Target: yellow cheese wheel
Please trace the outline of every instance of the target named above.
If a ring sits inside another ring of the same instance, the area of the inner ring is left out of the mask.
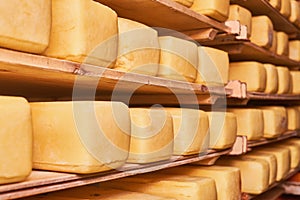
[[[291,82],[291,93],[296,94],[300,94],[300,88],[299,84],[300,80],[300,71],[290,71],[290,75],[292,76],[290,76],[292,84]]]
[[[281,0],[281,7],[280,12],[284,17],[289,18],[291,14],[291,1],[289,0]]]
[[[295,25],[299,26],[300,22],[300,6],[299,2],[295,0],[291,0],[290,3],[291,1],[291,14],[289,18],[290,22],[294,23]]]
[[[283,0],[268,0],[271,5],[278,10],[282,9],[281,8],[281,1]]]
[[[278,74],[276,66],[275,66],[271,64],[264,64],[264,67],[266,71],[266,87],[264,92],[267,93],[273,94],[277,92],[278,88]]]
[[[249,38],[251,34],[252,24],[252,16],[251,12],[247,9],[238,5],[234,4],[232,5],[230,5],[229,16],[228,20],[236,20],[240,22],[241,24],[246,26],[247,28],[247,34]]]
[[[277,94],[285,94],[289,92],[290,88],[290,79],[291,77],[289,69],[286,67],[277,67],[278,79],[278,89]]]
[[[299,108],[295,106],[290,106],[292,107],[286,107],[288,119],[287,122],[288,120],[288,130],[295,130],[300,129],[300,112]]]
[[[28,103],[24,98],[18,97],[10,97],[0,96],[0,126],[1,124],[0,136],[0,184],[12,183],[25,180],[27,176],[31,173],[32,167],[32,131],[31,120],[30,107]]]
[[[252,30],[250,39],[251,41],[252,42],[257,45],[268,49],[271,48],[273,39],[273,25],[271,20],[266,16],[262,15],[263,16],[258,16],[252,17]]]
[[[288,46],[289,39],[288,35],[284,32],[277,32],[276,36],[277,38],[277,46],[276,53],[280,55],[283,55],[288,56],[289,54],[289,44]]]
[[[300,163],[300,147],[299,145],[295,145],[291,143],[283,143],[285,142],[278,144],[274,145],[274,147],[278,147],[287,148],[290,150],[290,154],[291,158],[290,161],[290,165],[291,169],[294,169],[298,167]]]
[[[289,58],[297,61],[300,61],[300,40],[291,40],[293,41],[289,41]]]

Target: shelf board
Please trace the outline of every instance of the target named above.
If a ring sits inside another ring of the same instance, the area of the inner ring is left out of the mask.
[[[300,104],[300,95],[292,94],[269,94],[257,92],[249,92],[247,93],[248,105],[296,105]]]
[[[235,42],[230,42],[226,44],[221,43],[213,46],[214,47],[228,52],[231,61],[256,61],[264,63],[269,63],[280,66],[286,66],[290,68],[298,68],[300,67],[300,63],[296,61],[290,59],[286,56],[282,55],[278,55],[268,50],[258,46],[250,42],[240,41],[233,41]]]
[[[230,0],[231,5],[232,4],[237,4],[250,10],[254,16],[261,15],[266,15],[272,20],[273,24],[275,30],[279,31],[283,31],[289,34],[291,38],[299,37],[300,33],[300,29],[293,24],[286,18],[277,10],[273,7],[270,4],[267,0]]]
[[[152,27],[166,28],[177,31],[187,31],[201,29],[214,28],[222,32],[230,32],[230,28],[221,23],[218,22],[203,15],[199,14],[188,8],[171,0],[113,0],[115,1],[107,0],[95,0],[97,1],[112,8],[112,9],[116,11],[119,16],[140,22]]]
[[[285,189],[285,193],[287,194],[300,195],[300,173],[298,172],[297,174],[292,177],[284,183],[283,183],[282,187]]]
[[[240,94],[241,91],[233,91],[236,89],[232,85],[243,84],[237,81],[224,86],[208,87],[204,85],[179,81],[132,73],[126,73],[111,69],[83,64],[36,55],[8,50],[4,49],[0,49],[0,95],[12,95],[23,96],[27,98],[31,101],[56,100],[72,100],[72,95],[76,95],[75,100],[111,100],[122,101],[129,104],[131,101],[136,104],[153,104],[157,103],[177,105],[179,104],[206,104],[211,105],[219,98],[233,97],[238,98],[245,98],[247,93]]]
[[[147,164],[140,165],[134,164],[125,164],[125,166],[121,168],[117,171],[116,170],[108,172],[85,175],[81,175],[55,172],[41,171],[34,170],[27,180],[23,182],[5,185],[0,186],[0,199],[5,199],[20,198],[65,189],[111,180],[139,174],[146,173],[168,168],[182,165],[209,159],[223,155],[227,154],[232,150],[230,149],[221,151],[217,151],[209,150],[208,154],[203,155],[185,156],[173,156],[170,160],[162,162]]]

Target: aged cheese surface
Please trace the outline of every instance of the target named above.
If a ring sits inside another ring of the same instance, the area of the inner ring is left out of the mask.
[[[207,16],[221,22],[228,20],[230,1],[228,0],[221,0],[223,1],[217,0],[211,0],[207,1],[199,0],[194,0],[194,2],[190,9],[194,10],[194,11]]]
[[[191,7],[194,1],[195,0],[172,0],[174,1],[188,7]]]
[[[288,130],[295,130],[300,129],[300,110],[296,107],[286,107],[288,119],[287,122],[288,120]]]
[[[213,149],[223,149],[232,147],[236,139],[237,133],[237,119],[235,114],[228,112],[207,112],[207,113],[209,117],[210,142],[209,147]]]
[[[280,94],[284,94],[289,92],[290,86],[290,73],[288,68],[286,67],[277,67],[278,77],[278,89],[277,93]]]
[[[290,3],[291,1],[291,14],[289,18],[290,21],[295,24],[299,26],[300,22],[300,6],[299,2],[295,0],[291,0]]]
[[[273,25],[271,20],[266,16],[262,15],[263,16],[258,16],[252,17],[252,29],[250,40],[257,45],[268,49],[271,48],[273,39]]]
[[[291,5],[290,0],[281,0],[281,6],[280,13],[287,18],[289,18],[291,14]]]
[[[146,194],[135,192],[123,190],[114,189],[106,187],[102,187],[99,185],[91,185],[89,186],[85,186],[69,189],[56,192],[49,193],[47,196],[48,199],[59,197],[69,199],[87,199],[108,200],[135,200],[139,199],[146,200],[176,200],[172,198],[168,198],[157,196]]]
[[[173,153],[174,136],[172,118],[169,113],[162,109],[138,108],[130,108],[131,126],[130,154],[129,155],[128,162],[135,163],[146,163],[164,160],[169,159]]]
[[[207,85],[214,84],[224,85],[228,82],[229,64],[229,60],[228,53],[224,51],[209,47],[199,46],[198,49],[198,70],[197,77],[195,82],[204,84],[203,83]]]
[[[123,189],[132,191],[145,193],[153,195],[158,195],[164,197],[173,198],[183,200],[217,200],[217,195],[215,181],[210,178],[179,175],[160,174],[156,173],[152,173],[150,174],[146,174],[129,177],[107,182],[104,182],[100,184],[106,186],[119,189]]]
[[[290,75],[292,85],[289,87],[293,88],[291,89],[291,93],[296,94],[300,94],[300,84],[299,86],[300,80],[300,71],[290,71],[290,73],[291,77]]]
[[[289,41],[289,58],[297,61],[300,61],[300,40],[291,40],[293,41]]]
[[[252,22],[252,16],[251,12],[247,9],[238,5],[232,4],[234,5],[230,5],[229,17],[228,20],[236,20],[240,21],[241,24],[247,26],[247,34],[249,38],[251,34]]]
[[[232,157],[224,156],[217,160],[216,164],[218,165],[231,166],[239,168],[241,172],[241,176],[242,192],[253,194],[259,194],[263,192],[268,188],[269,184],[269,165],[267,161],[260,159],[248,158],[236,157]]]
[[[28,103],[24,98],[18,97],[10,97],[0,96],[0,108],[1,112],[0,117],[0,124],[1,126],[0,135],[0,184],[16,182],[25,180],[27,176],[31,173],[32,167],[32,131],[31,120],[30,107]]]
[[[284,32],[277,32],[277,46],[276,53],[280,55],[284,55],[288,56],[289,54],[289,44],[288,46],[289,39],[288,35]]]
[[[265,90],[266,86],[266,71],[263,65],[263,64],[256,62],[251,61],[249,62],[234,62],[230,63],[229,72],[229,80],[239,80],[243,82],[246,82],[248,91],[258,92],[262,92]]]
[[[44,53],[47,56],[65,59],[77,62],[84,62],[86,63],[104,67],[113,67],[114,61],[117,57],[118,34],[117,15],[113,10],[97,2],[90,0],[52,0],[52,23],[50,41],[49,46]]]
[[[276,137],[283,133],[287,130],[287,120],[288,122],[286,110],[284,107],[280,106],[263,106],[258,108],[263,111],[264,123],[264,135],[262,135],[266,138],[271,138]]]
[[[299,166],[300,162],[300,146],[298,145],[294,145],[291,143],[284,143],[284,140],[282,143],[274,145],[276,147],[288,148],[290,151],[291,158],[290,161],[290,165],[291,169],[294,169]]]
[[[91,173],[103,171],[119,167],[124,164],[128,156],[130,137],[130,120],[128,107],[124,104],[119,102],[105,102],[80,101],[76,102],[51,102],[31,103],[32,120],[34,137],[34,152],[33,156],[34,168],[38,169],[59,171],[79,173]]]
[[[159,45],[158,35],[157,31],[147,26],[137,22],[127,19],[122,18],[118,18],[118,23],[119,37],[118,44],[119,42],[118,51],[118,57],[114,68],[122,71],[128,72],[127,71],[145,74],[155,76],[157,75],[160,54]]]
[[[278,75],[276,66],[275,66],[271,64],[264,64],[264,67],[266,71],[266,87],[264,92],[267,93],[273,94],[277,92],[278,88]]]
[[[255,151],[260,152],[276,155],[277,166],[277,170],[276,181],[280,181],[286,175],[290,169],[290,151],[288,148],[272,147],[264,147],[266,146],[255,149]]]
[[[160,64],[158,74],[159,77],[163,77],[178,80],[186,81],[190,82],[194,82],[196,78],[198,61],[197,49],[197,45],[193,42],[178,38],[170,36],[162,36],[158,38],[161,50],[160,57]]]
[[[253,151],[249,152],[241,157],[245,158],[249,158],[265,160],[268,163],[270,172],[269,177],[269,185],[273,184],[276,180],[277,170],[277,161],[275,155],[269,154],[258,152],[255,151],[255,148]]]
[[[268,0],[271,5],[278,10],[282,9],[281,8],[281,1],[283,0]]]
[[[259,139],[263,136],[264,124],[263,114],[261,110],[252,108],[231,108],[226,111],[231,112],[235,114],[237,119],[237,135],[242,135],[247,136],[248,141],[249,140],[255,140]]]
[[[0,1],[0,14],[1,12],[0,23],[1,27],[0,34],[0,46],[6,48],[22,51],[34,53],[42,53],[47,47],[49,43],[50,32],[51,24],[51,0],[25,0],[21,1],[17,0],[12,0],[8,1]]]
[[[204,177],[211,178],[215,180],[218,198],[220,200],[240,200],[241,198],[241,182],[240,171],[238,168],[234,167],[219,166],[213,165],[215,166],[210,166],[206,167],[202,166],[182,166],[174,168],[167,169],[162,171],[162,173],[184,175],[200,177]]]
[[[208,146],[207,138],[209,137],[209,123],[207,114],[203,111],[194,109],[176,108],[164,108],[171,114],[173,122],[174,140],[174,146],[173,155],[185,155],[198,154],[203,151],[207,150]]]

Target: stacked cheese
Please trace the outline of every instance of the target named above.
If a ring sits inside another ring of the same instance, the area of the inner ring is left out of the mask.
[[[288,130],[296,130],[300,129],[300,111],[298,107],[296,106],[289,106],[291,107],[286,107],[287,112],[288,124]]]
[[[272,46],[274,35],[273,25],[271,20],[266,16],[262,15],[264,16],[258,16],[252,17],[252,30],[250,39],[251,41],[252,42],[257,45],[263,47],[267,49],[270,49]]]
[[[252,15],[250,11],[245,8],[238,5],[230,5],[229,13],[229,17],[228,20],[236,20],[240,22],[242,24],[240,25],[245,25],[247,28],[247,36],[249,37],[251,36],[252,28]]]
[[[295,0],[291,0],[290,3],[291,1],[291,14],[289,18],[290,22],[291,22],[297,26],[298,27],[300,27],[300,4],[299,2]]]

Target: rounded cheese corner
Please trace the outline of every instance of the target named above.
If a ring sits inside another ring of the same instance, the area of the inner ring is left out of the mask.
[[[234,4],[229,6],[231,7],[230,8],[228,20],[236,20],[240,22],[241,24],[246,26],[247,28],[247,34],[249,38],[251,36],[252,22],[252,16],[251,12],[247,9],[241,6]]]
[[[264,92],[267,93],[273,94],[277,93],[278,87],[278,74],[276,66],[275,66],[271,64],[264,64],[264,67],[266,71],[266,87]]]
[[[261,16],[258,16],[252,17],[252,30],[250,39],[251,41],[252,42],[257,45],[263,47],[267,49],[271,48],[274,35],[273,34],[273,25],[271,19],[264,15]]]
[[[291,86],[290,83],[290,72],[288,68],[286,67],[277,67],[278,77],[278,89],[277,94],[285,94],[289,92]]]
[[[296,107],[286,107],[287,112],[288,124],[288,130],[296,130],[300,129],[300,110]]]

